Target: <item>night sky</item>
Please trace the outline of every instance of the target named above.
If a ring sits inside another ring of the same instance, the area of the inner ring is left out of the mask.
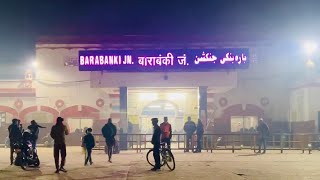
[[[0,5],[0,60],[1,64],[12,64],[19,63],[21,64],[34,55],[34,49],[36,38],[42,35],[117,35],[125,34],[172,35],[178,34],[205,35],[223,34],[227,32],[233,34],[243,33],[252,34],[257,34],[260,36],[274,35],[275,39],[285,36],[297,38],[302,37],[311,38],[320,33],[319,22],[320,24],[320,1],[314,0],[221,0],[210,0],[206,1],[196,0],[192,1],[188,0],[175,1],[139,0],[129,0],[125,1],[117,0],[113,1],[103,0],[29,0],[1,0]],[[0,72],[2,79],[4,78],[3,73]]]

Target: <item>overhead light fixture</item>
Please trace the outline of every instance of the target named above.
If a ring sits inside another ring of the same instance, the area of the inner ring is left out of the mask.
[[[316,42],[310,41],[306,42],[303,44],[303,46],[304,50],[307,55],[312,55],[316,50],[318,46]]]

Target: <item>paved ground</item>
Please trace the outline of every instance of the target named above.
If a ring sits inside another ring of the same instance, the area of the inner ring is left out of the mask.
[[[174,151],[177,166],[175,171],[170,172],[166,167],[158,172],[153,172],[149,171],[150,167],[145,160],[145,152],[137,153],[132,151],[122,152],[114,156],[113,163],[107,163],[107,156],[101,151],[95,151],[93,155],[94,165],[85,167],[83,165],[83,161],[84,157],[79,147],[68,147],[67,152],[67,163],[66,165],[67,173],[55,174],[52,154],[52,149],[48,148],[39,148],[39,155],[41,159],[41,167],[38,169],[32,169],[28,171],[24,171],[19,167],[8,165],[8,161],[9,150],[0,148],[0,179],[89,179],[166,179],[215,179],[219,180],[264,179],[270,179],[274,180],[279,179],[297,180],[306,179],[320,179],[320,151],[314,151],[313,154],[301,154],[301,151],[288,151],[281,155],[279,151],[275,151],[262,155],[256,155],[251,151],[246,150],[238,151],[234,154],[229,151],[218,151],[213,154],[205,152],[200,154],[186,153],[179,151]]]

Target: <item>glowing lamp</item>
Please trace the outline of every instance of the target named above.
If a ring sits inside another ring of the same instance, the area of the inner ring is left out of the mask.
[[[32,65],[35,69],[38,65],[39,64],[35,61],[34,62],[33,60]]]
[[[307,55],[312,55],[315,51],[317,48],[317,44],[314,42],[305,42],[303,46],[304,50],[305,51]]]

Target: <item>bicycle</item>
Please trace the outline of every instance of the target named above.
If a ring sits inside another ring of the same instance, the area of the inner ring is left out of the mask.
[[[175,169],[175,160],[173,155],[170,149],[166,147],[165,143],[161,143],[160,146],[160,165],[161,167],[165,165],[172,171]],[[153,156],[153,149],[150,149],[147,154],[146,157],[147,161],[151,166],[155,166],[155,164]]]

